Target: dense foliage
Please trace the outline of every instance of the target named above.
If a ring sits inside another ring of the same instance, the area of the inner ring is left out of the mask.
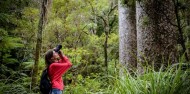
[[[62,44],[64,54],[68,56],[73,64],[72,68],[63,76],[66,87],[64,93],[67,94],[102,93],[127,94],[178,94],[176,93],[186,94],[190,91],[189,78],[190,70],[182,70],[181,67],[174,67],[166,69],[160,69],[160,71],[155,71],[151,68],[144,68],[148,70],[142,75],[140,75],[135,72],[133,74],[126,72],[123,78],[119,76],[119,71],[122,67],[119,63],[119,48],[118,25],[118,15],[116,5],[117,7],[117,0],[53,0],[47,23],[43,32],[43,45],[40,57],[39,67],[40,73],[37,75],[40,80],[41,71],[45,68],[44,55],[47,50],[53,48],[58,44]],[[37,0],[1,0],[0,3],[0,87],[0,94],[27,94],[40,93],[38,92],[33,92],[31,85],[31,77],[33,64],[34,64],[36,37],[40,11],[40,2]],[[190,3],[188,0],[180,0],[179,5],[181,22],[184,22],[182,28],[188,55],[190,57],[190,17],[189,19]],[[108,34],[107,50],[107,59],[108,67],[105,66],[105,52],[104,54],[105,40]],[[181,46],[179,44],[178,48],[181,53],[179,56],[183,55]],[[186,63],[185,59],[182,58],[181,63]],[[33,89],[39,90],[38,85]],[[110,28],[109,32],[105,28]]]

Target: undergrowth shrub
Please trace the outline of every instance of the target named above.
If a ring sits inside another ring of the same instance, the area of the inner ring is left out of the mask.
[[[165,70],[162,68],[161,67],[159,71],[155,71],[152,69],[146,69],[145,73],[141,75],[140,75],[136,73],[132,75],[127,71],[121,76],[119,77],[115,77],[115,83],[112,88],[110,92],[112,94],[189,94],[190,92],[190,70],[183,70],[181,69],[181,65],[177,65],[176,67],[175,65]]]

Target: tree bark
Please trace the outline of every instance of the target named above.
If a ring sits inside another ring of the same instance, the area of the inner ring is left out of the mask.
[[[125,3],[124,4],[119,1],[119,8],[118,6],[119,12],[119,59],[121,64],[125,66],[128,70],[132,70],[132,69],[136,68],[137,62],[136,57],[137,47],[136,43],[137,45],[136,34],[136,22],[135,13],[136,15],[135,10],[136,12],[135,7],[135,0],[134,0],[132,4],[128,4],[127,2]]]
[[[142,73],[142,66],[145,65],[153,65],[154,67],[159,69],[160,65],[163,64],[167,65],[169,63],[173,63],[177,62],[177,48],[176,50],[177,42],[177,29],[172,25],[175,23],[175,19],[174,6],[172,2],[172,0],[151,0],[153,1],[147,0],[143,0],[145,1],[137,1],[137,5],[136,9],[137,13],[136,17],[137,21],[137,46],[138,54],[137,52],[139,62],[138,67],[141,73]]]
[[[38,26],[37,41],[36,48],[35,57],[35,61],[32,72],[32,84],[31,82],[32,89],[36,89],[35,88],[37,85],[38,69],[39,61],[40,53],[42,46],[42,33],[45,26],[47,19],[47,14],[49,5],[50,7],[51,1],[52,0],[42,0],[41,3],[41,9],[39,22]]]
[[[142,64],[145,63],[144,56],[146,52],[144,51],[146,51],[145,48],[148,49],[145,47],[148,47],[146,43],[148,43],[145,41],[151,41],[149,37],[152,36],[149,29],[151,27],[145,26],[143,26],[143,17],[144,19],[148,16],[147,15],[143,9],[144,5],[142,5],[143,3],[139,1],[136,1],[136,21],[137,37],[137,56],[138,60],[137,67],[139,72],[141,73],[143,72],[143,68]]]

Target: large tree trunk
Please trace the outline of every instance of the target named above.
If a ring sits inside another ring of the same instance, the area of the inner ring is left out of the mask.
[[[136,49],[137,51],[136,47],[137,45],[136,36],[136,26],[135,9],[135,0],[130,4],[126,1],[121,3],[121,1],[119,1],[119,8],[118,6],[119,14],[119,59],[121,64],[123,65],[129,70],[136,68],[136,62],[137,64],[136,55]]]
[[[176,29],[173,24],[175,23],[174,8],[174,4],[173,6],[172,0],[146,0],[142,1],[137,1],[136,9],[137,13],[136,17],[137,21],[137,40],[138,60],[140,61],[138,64],[139,69],[142,73],[142,65],[148,64],[149,65],[153,65],[154,63],[155,68],[159,68],[161,64],[173,63],[177,62],[176,57],[177,50],[175,46],[177,46],[177,33]]]
[[[37,85],[38,69],[39,61],[40,53],[42,46],[42,33],[45,26],[46,20],[47,22],[47,17],[48,7],[50,6],[51,2],[51,0],[42,0],[41,3],[41,10],[39,23],[38,27],[37,40],[36,48],[35,57],[35,62],[33,67],[32,76],[32,82],[31,84],[33,90]]]

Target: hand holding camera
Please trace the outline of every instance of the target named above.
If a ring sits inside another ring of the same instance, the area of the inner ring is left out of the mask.
[[[53,50],[59,54],[62,54],[62,52],[60,51],[62,47],[62,45],[57,45],[55,49]]]

